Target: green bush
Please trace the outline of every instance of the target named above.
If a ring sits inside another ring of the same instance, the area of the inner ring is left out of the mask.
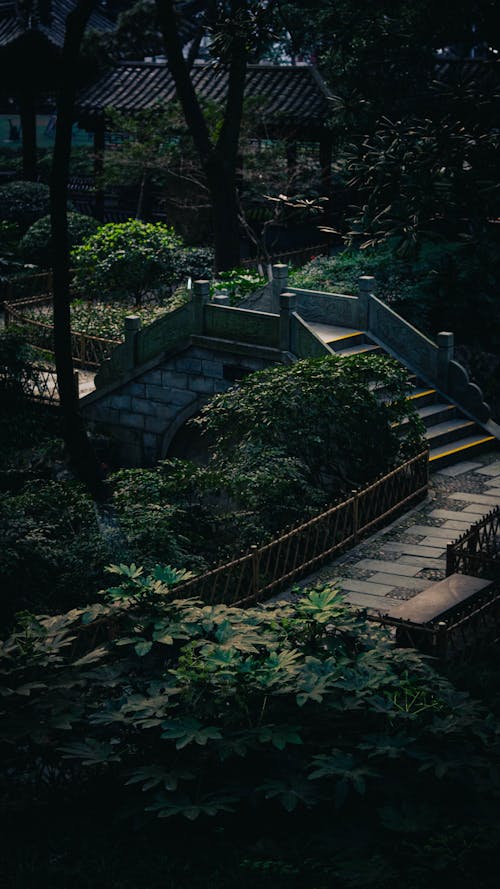
[[[16,181],[0,186],[0,219],[15,224],[21,237],[35,221],[48,214],[50,210],[50,199],[49,188],[46,184],[24,181]]]
[[[220,469],[229,471],[231,467],[240,471],[255,463],[254,448],[261,450],[257,461],[265,466],[264,454],[268,448],[298,462],[312,490],[321,490],[327,498],[337,497],[355,486],[366,483],[422,449],[422,427],[407,397],[407,372],[396,362],[386,357],[361,355],[348,358],[333,356],[299,361],[290,367],[278,366],[250,375],[238,387],[216,396],[203,408],[200,417],[192,421],[212,437],[214,455]],[[386,396],[383,401],[377,398],[377,389],[383,389]],[[396,427],[407,419],[403,435]]]
[[[90,600],[103,581],[103,566],[110,557],[99,533],[91,500],[77,483],[32,481],[19,492],[0,494],[0,531],[2,542],[0,557],[0,582],[2,593],[0,608],[2,623],[9,622],[15,612],[24,610],[50,612],[74,606]]]
[[[19,243],[19,251],[24,260],[47,269],[51,264],[50,250],[51,232],[50,216],[45,216],[36,221],[28,230]],[[69,212],[68,217],[68,234],[70,247],[75,248],[99,229],[99,223],[91,217],[77,212]]]
[[[102,226],[80,246],[71,251],[75,272],[75,286],[82,293],[91,298],[120,298],[133,297],[139,305],[146,294],[160,294],[166,290],[170,291],[173,280],[175,251],[181,248],[181,242],[173,230],[159,223],[145,223],[138,220],[130,220],[124,223],[112,223]]]
[[[255,291],[265,286],[266,280],[256,273],[242,267],[223,272],[219,272],[211,286],[211,295],[221,291],[225,291],[229,297],[230,305],[236,305],[242,299],[251,294]]]

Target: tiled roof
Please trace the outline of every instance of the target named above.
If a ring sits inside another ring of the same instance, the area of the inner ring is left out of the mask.
[[[0,2],[0,48],[7,45],[30,31],[35,31],[44,36],[52,44],[57,47],[62,47],[64,39],[66,18],[76,5],[76,0],[54,0],[45,6],[50,6],[50,18],[46,19],[40,9],[41,4],[33,0],[31,7],[32,13],[28,11],[20,12],[18,5],[14,2]],[[114,27],[112,22],[102,13],[97,10],[91,13],[89,20],[89,28],[106,31]]]
[[[315,69],[309,66],[249,65],[247,72],[245,95],[247,99],[258,99],[258,110],[264,120],[269,121],[276,117],[289,123],[293,122],[322,124],[329,113],[328,91]],[[175,83],[166,65],[150,63],[121,63],[95,84],[82,92],[77,103],[81,115],[88,116],[100,115],[106,108],[115,108],[124,112],[143,110],[172,101],[175,97]],[[194,66],[192,73],[193,82],[198,96],[221,103],[227,95],[228,73],[211,64]]]

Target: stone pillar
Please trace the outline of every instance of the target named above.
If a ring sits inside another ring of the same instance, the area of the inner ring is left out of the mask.
[[[141,321],[140,317],[131,315],[124,318],[124,331],[125,341],[124,345],[125,349],[125,370],[132,370],[136,364],[136,336],[141,327]]]
[[[215,304],[220,305],[229,306],[230,304],[229,295],[222,293],[218,293],[213,296],[211,302]]]
[[[280,294],[287,290],[288,282],[288,265],[281,263],[277,263],[272,266],[272,302],[271,311],[277,313],[280,311]]]
[[[445,392],[448,390],[448,375],[449,363],[454,357],[454,334],[451,332],[438,332],[437,337],[438,352],[437,357],[437,386]]]
[[[204,329],[204,307],[209,302],[210,296],[210,282],[207,280],[196,280],[193,285],[194,320],[195,332],[201,335]]]
[[[370,298],[376,291],[376,279],[372,276],[365,275],[358,278],[358,318],[357,323],[360,330],[365,331],[369,331],[369,310]]]
[[[292,338],[291,336],[292,330],[291,326],[292,322],[292,314],[296,309],[297,298],[295,294],[285,292],[280,294],[280,313],[279,336],[279,347],[281,351],[288,352],[293,351],[292,346]]]

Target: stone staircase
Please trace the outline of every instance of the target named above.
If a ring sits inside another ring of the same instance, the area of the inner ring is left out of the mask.
[[[409,396],[426,428],[426,438],[429,444],[430,453],[429,459],[433,471],[470,456],[474,456],[496,441],[495,437],[484,430],[479,423],[469,417],[444,395],[414,375],[409,375]],[[380,346],[372,342],[364,331],[344,327],[308,322],[309,326],[320,339],[335,353],[342,356],[349,356],[359,354],[388,354]]]

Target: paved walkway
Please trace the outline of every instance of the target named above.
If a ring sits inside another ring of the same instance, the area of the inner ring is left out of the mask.
[[[500,450],[478,456],[474,462],[464,461],[431,475],[429,493],[426,500],[384,529],[371,536],[336,560],[326,565],[302,582],[300,586],[310,586],[318,582],[332,582],[346,594],[346,601],[357,607],[390,614],[392,608],[444,578],[446,565],[446,545],[454,540],[472,524],[500,503]]]

